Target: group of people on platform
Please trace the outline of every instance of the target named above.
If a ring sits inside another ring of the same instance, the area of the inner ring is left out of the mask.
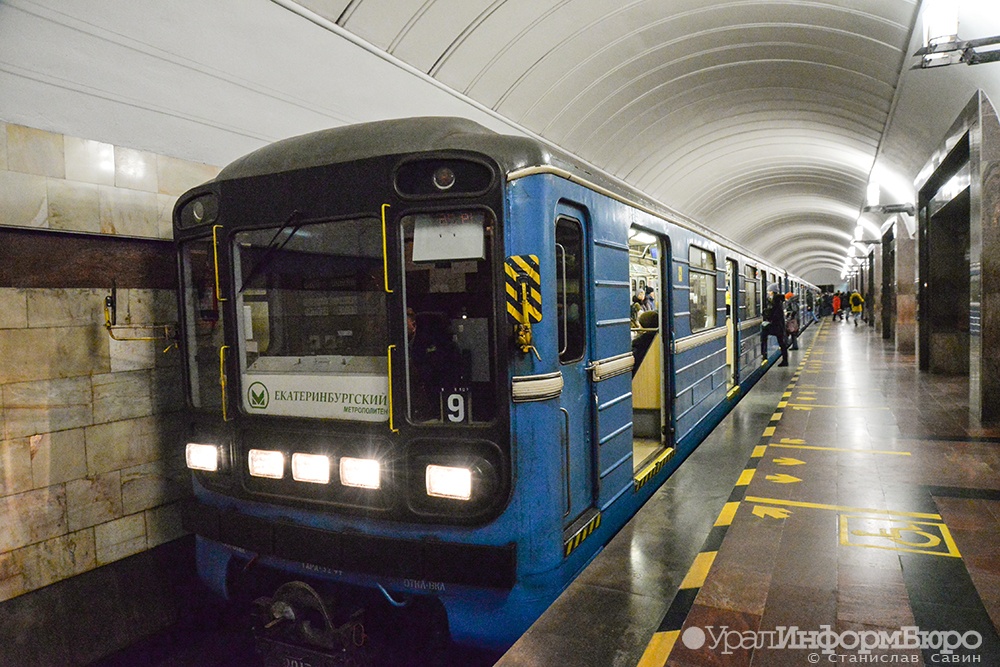
[[[781,351],[782,359],[778,366],[788,366],[788,350],[798,350],[797,340],[802,327],[799,299],[793,292],[782,293],[777,283],[773,283],[767,286],[768,297],[761,330],[761,355],[766,360],[768,341],[772,335],[776,338]],[[818,302],[820,316],[831,315],[834,321],[848,321],[852,315],[856,327],[863,311],[864,298],[855,290],[849,294],[845,292],[823,293]],[[813,308],[807,308],[806,315],[813,322],[819,322],[819,317]]]

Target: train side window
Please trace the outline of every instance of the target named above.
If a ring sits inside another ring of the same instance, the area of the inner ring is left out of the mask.
[[[572,218],[560,217],[556,220],[556,281],[559,343],[559,355],[561,363],[569,363],[582,358],[585,349],[586,337],[586,326],[584,270],[584,235],[580,222]]]
[[[760,311],[758,295],[758,280],[756,267],[748,266],[745,269],[745,287],[746,309],[746,318],[753,318],[760,315]]]
[[[689,246],[690,317],[691,329],[692,333],[714,327],[716,323],[716,285],[717,281],[716,266],[714,253],[695,246]]]
[[[213,243],[211,237],[184,242],[181,251],[183,278],[183,297],[185,328],[187,339],[187,365],[192,405],[197,408],[212,409],[221,407],[221,394],[219,382],[219,350],[224,344],[224,330],[216,288]]]

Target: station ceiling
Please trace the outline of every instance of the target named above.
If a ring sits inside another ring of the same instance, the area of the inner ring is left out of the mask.
[[[13,83],[14,101],[0,99],[0,118],[105,140],[131,140],[165,152],[221,164],[267,141],[347,122],[407,115],[466,115],[501,129],[538,135],[814,283],[838,283],[873,172],[882,185],[882,201],[910,199],[913,180],[978,87],[1000,94],[1000,64],[911,71],[922,38],[919,0],[381,0],[177,0],[173,2],[102,0],[0,0],[0,89]],[[993,0],[965,0],[960,15],[963,39],[1000,33],[1000,15]],[[105,128],[83,119],[82,112],[53,107],[78,97],[93,113],[112,113]],[[862,218],[867,240],[876,238],[885,216]],[[21,52],[44,46],[40,59]],[[32,119],[33,98],[41,109]]]

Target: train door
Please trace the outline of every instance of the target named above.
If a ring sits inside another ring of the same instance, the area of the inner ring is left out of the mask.
[[[562,424],[561,440],[564,460],[563,468],[565,493],[564,528],[569,526],[593,505],[595,494],[595,477],[592,390],[589,368],[588,341],[588,285],[586,229],[580,219],[560,214],[556,219],[555,240],[556,297],[559,358],[564,383],[559,407]]]
[[[673,404],[673,390],[670,384],[670,298],[670,252],[669,239],[657,237],[633,227],[629,235],[629,265],[631,280],[641,281],[657,287],[658,298],[651,304],[637,304],[633,296],[632,337],[633,370],[632,391],[633,472],[637,473],[656,460],[672,444]]]
[[[738,344],[738,317],[739,307],[738,268],[736,260],[727,259],[726,264],[726,361],[728,367],[727,380],[727,389],[731,389],[738,384],[739,373],[737,348]]]

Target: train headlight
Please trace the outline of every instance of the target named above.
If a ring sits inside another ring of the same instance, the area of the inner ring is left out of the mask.
[[[330,458],[324,455],[320,455],[299,453],[292,454],[292,477],[296,481],[324,484],[330,483]]]
[[[428,496],[453,499],[468,500],[472,497],[472,471],[466,468],[432,465],[426,466],[425,480],[426,488]]]
[[[249,471],[251,476],[275,479],[279,479],[283,478],[284,472],[284,453],[277,451],[250,449],[248,456]]]
[[[186,464],[189,469],[216,472],[219,467],[219,451],[217,446],[208,444],[187,443],[185,452]]]
[[[343,457],[340,461],[340,480],[342,485],[359,488],[374,489],[380,488],[380,464],[378,460]]]

